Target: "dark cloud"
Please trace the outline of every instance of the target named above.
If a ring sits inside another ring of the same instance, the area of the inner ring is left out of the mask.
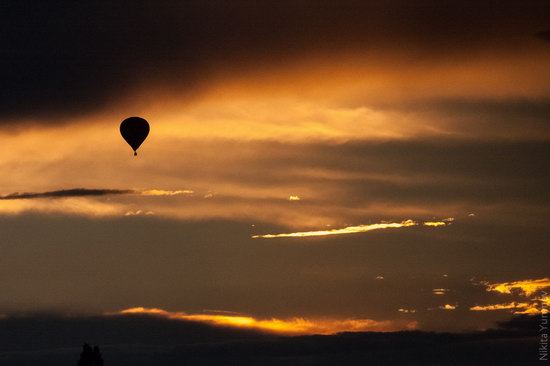
[[[480,48],[504,47],[516,52],[517,42],[539,31],[546,24],[549,7],[548,2],[535,0],[519,3],[512,1],[489,2],[455,1],[442,3],[437,1],[385,1],[371,2],[349,1],[268,1],[256,2],[241,0],[237,1],[162,1],[158,2],[136,1],[130,3],[121,1],[80,3],[68,1],[28,1],[4,2],[0,8],[0,117],[3,124],[27,118],[37,118],[52,123],[106,107],[137,88],[159,83],[169,88],[181,87],[191,95],[220,75],[231,76],[251,68],[260,69],[269,65],[277,65],[307,55],[335,54],[344,50],[367,53],[375,49],[404,49],[432,58],[468,53]]]
[[[248,169],[234,170],[221,166],[216,172],[200,167],[187,167],[185,162],[178,169],[199,179],[208,174],[221,181],[237,182],[241,185],[279,188],[295,185],[295,190],[299,192],[302,187],[317,192],[316,196],[326,203],[339,203],[348,207],[358,207],[381,202],[398,206],[405,204],[436,205],[457,204],[474,206],[492,204],[522,204],[537,205],[550,200],[547,187],[550,182],[550,173],[541,167],[550,164],[550,145],[544,142],[487,141],[440,139],[425,139],[421,141],[405,141],[371,142],[357,141],[339,144],[314,144],[257,143],[255,147],[260,153],[244,157],[238,162]],[[242,145],[228,143],[226,149],[238,153],[245,150]],[[303,197],[301,205],[308,205],[308,197]],[[311,170],[323,172],[322,176],[311,174]],[[205,143],[197,145],[197,149],[206,149]]]
[[[550,123],[550,99],[497,99],[493,100],[489,99],[435,99],[428,101],[418,101],[402,102],[397,105],[393,103],[390,105],[377,105],[382,109],[387,108],[393,110],[399,110],[407,112],[426,112],[441,116],[446,116],[451,118],[464,117],[464,115],[477,117],[475,121],[479,123],[488,120],[494,123],[498,121],[500,123],[499,127],[503,129],[502,122],[513,121],[514,123],[527,122],[533,119],[540,123],[545,123],[547,128]]]
[[[95,313],[144,306],[199,314],[204,309],[230,310],[265,318],[309,317],[364,318],[376,320],[400,319],[399,308],[414,308],[418,310],[410,320],[419,320],[421,329],[468,329],[484,327],[508,314],[504,312],[471,313],[468,307],[506,301],[469,281],[472,277],[493,282],[543,277],[548,275],[547,260],[549,253],[546,227],[531,229],[506,222],[499,225],[479,219],[457,220],[452,226],[436,229],[419,227],[393,231],[374,231],[369,233],[325,238],[286,239],[258,241],[249,238],[254,233],[282,232],[280,228],[255,220],[256,226],[251,228],[250,222],[218,221],[180,221],[149,217],[126,217],[102,220],[50,215],[20,215],[16,217],[0,217],[0,286],[3,295],[0,299],[0,313],[46,309]],[[445,303],[459,303],[458,309],[453,312],[425,310]],[[432,295],[433,288],[450,288],[450,292],[443,297]],[[375,280],[376,275],[384,275],[384,281]],[[530,266],[517,266],[527,262]]]
[[[550,171],[540,168],[550,164],[550,144],[546,142],[482,141],[475,140],[426,139],[410,141],[325,143],[241,142],[225,141],[216,142],[227,154],[217,154],[209,141],[193,141],[180,145],[163,146],[162,155],[179,156],[182,148],[189,152],[190,159],[172,159],[169,164],[157,163],[164,158],[160,153],[144,163],[143,170],[129,171],[125,160],[113,161],[108,168],[94,161],[91,155],[85,163],[92,174],[104,180],[115,179],[110,186],[123,188],[129,181],[144,187],[158,187],[160,179],[171,179],[174,170],[182,177],[193,177],[193,183],[175,179],[168,187],[185,187],[194,189],[198,194],[179,196],[198,205],[205,204],[203,197],[209,190],[217,191],[215,203],[227,206],[250,203],[258,207],[263,204],[287,205],[288,195],[299,195],[303,200],[292,209],[298,211],[317,204],[319,210],[325,209],[327,213],[335,207],[359,208],[382,203],[388,208],[410,205],[421,207],[436,207],[458,205],[475,208],[491,205],[506,206],[507,210],[546,205],[550,200],[549,192],[546,188],[550,183]],[[1,200],[87,196],[118,195],[116,199],[131,203],[141,191],[108,189],[85,189],[81,188],[48,192],[11,193],[0,197]],[[48,168],[51,173],[60,177],[71,171],[80,169],[82,161],[74,159]],[[390,219],[379,216],[381,212],[373,212],[369,220]],[[270,188],[274,194],[267,197],[256,192]],[[75,185],[84,186],[86,176],[78,177]],[[174,197],[171,204],[181,206],[183,202]],[[117,175],[116,171],[126,171],[125,175]],[[234,187],[224,189],[228,184]],[[341,213],[335,212],[333,218]]]
[[[56,198],[79,197],[98,196],[113,195],[117,195],[135,193],[135,191],[131,190],[105,189],[96,189],[77,188],[71,189],[34,193],[34,192],[17,193],[19,192],[8,194],[9,195],[0,196],[0,200],[34,199],[43,198]]]
[[[360,144],[352,143],[327,149],[317,158],[337,171],[346,170],[367,171],[373,173],[386,174],[406,178],[400,181],[380,182],[356,179],[350,183],[348,199],[363,203],[372,200],[419,203],[455,203],[469,204],[528,203],[547,202],[550,198],[545,187],[550,180],[548,172],[541,171],[540,167],[550,163],[550,147],[547,143],[473,142],[448,141],[442,142],[391,142],[380,144]]]
[[[251,338],[260,339],[262,335],[252,331],[210,326],[196,322],[169,320],[161,317],[133,315],[117,316],[82,316],[68,317],[52,314],[32,315],[13,315],[0,320],[0,352],[17,351],[29,351],[34,349],[53,348],[60,348],[69,346],[78,347],[85,342],[108,344],[123,344],[166,345],[189,344],[197,342],[217,342]],[[77,340],[76,344],[72,343]]]
[[[550,30],[548,31],[544,31],[539,33],[538,32],[536,36],[540,39],[546,42],[550,42]]]
[[[78,359],[82,342],[90,342],[100,345],[106,365],[201,365],[235,364],[240,365],[335,365],[348,364],[419,365],[423,364],[456,365],[488,364],[509,365],[519,364],[526,365],[537,364],[537,345],[538,317],[515,318],[497,328],[484,332],[455,334],[449,333],[402,332],[392,333],[346,333],[330,336],[277,337],[233,329],[216,328],[196,323],[141,316],[74,317],[30,315],[0,319],[0,366],[54,365],[61,366],[75,364]]]

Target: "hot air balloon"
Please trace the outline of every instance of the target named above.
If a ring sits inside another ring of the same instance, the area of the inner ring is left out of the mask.
[[[145,119],[138,117],[129,117],[122,121],[120,128],[120,132],[125,141],[131,146],[134,151],[134,156],[138,155],[136,151],[137,150],[149,134],[150,128],[148,123]]]

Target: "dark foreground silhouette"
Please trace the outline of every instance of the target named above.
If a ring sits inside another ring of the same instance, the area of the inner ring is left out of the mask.
[[[103,366],[103,361],[98,345],[93,348],[89,345],[84,343],[82,353],[80,354],[80,358],[78,362],[78,366]]]
[[[457,334],[424,332],[419,331],[384,333],[345,333],[328,336],[310,336],[288,337],[269,335],[243,330],[213,327],[198,323],[178,321],[146,316],[122,316],[69,318],[58,316],[28,316],[0,318],[0,366],[75,366],[81,347],[74,344],[80,340],[89,340],[102,345],[102,354],[106,366],[135,366],[156,365],[160,366],[193,365],[368,365],[541,365],[539,358],[540,337],[538,316],[516,318],[488,331]],[[82,353],[78,365],[102,365],[94,352],[88,345]]]

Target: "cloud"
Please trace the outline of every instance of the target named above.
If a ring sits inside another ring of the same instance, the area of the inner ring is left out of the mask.
[[[430,221],[426,222],[423,222],[422,225],[425,226],[436,227],[449,225],[449,223],[441,221],[436,222]]]
[[[123,215],[127,216],[131,216],[148,215],[154,215],[154,212],[152,211],[148,211],[137,210],[133,211],[128,211]]]
[[[514,212],[514,222],[526,219],[526,214],[536,208],[548,207],[550,196],[545,188],[549,181],[548,173],[538,168],[538,162],[547,160],[547,144],[537,143],[451,141],[393,141],[381,143],[355,141],[340,144],[326,143],[243,142],[219,141],[215,143],[179,140],[168,143],[161,142],[151,154],[137,161],[142,167],[134,170],[125,153],[122,157],[116,150],[127,150],[117,131],[109,135],[112,140],[102,151],[79,153],[81,143],[69,148],[74,140],[63,134],[67,142],[47,146],[41,138],[47,131],[38,129],[33,132],[10,136],[5,139],[6,149],[0,152],[0,167],[11,174],[0,177],[0,185],[6,193],[17,191],[39,192],[36,187],[66,187],[68,175],[73,187],[103,187],[129,189],[128,182],[138,183],[148,190],[196,190],[196,194],[173,196],[193,201],[186,205],[157,207],[164,200],[147,201],[151,206],[124,207],[120,212],[141,209],[181,218],[234,217],[250,219],[256,218],[290,227],[279,232],[294,232],[304,228],[346,227],[353,223],[377,222],[382,216],[394,220],[411,217],[431,221],[431,217],[458,216],[473,211],[486,221]],[[306,199],[291,207],[281,199],[281,192],[297,192]],[[103,129],[79,131],[81,137],[99,141],[105,138]],[[35,177],[43,175],[47,172],[47,183],[33,184]],[[215,200],[199,200],[208,191],[215,192]],[[194,157],[190,159],[169,159],[179,154]],[[87,174],[73,174],[85,165]],[[126,201],[124,195],[117,195],[112,201]],[[522,171],[519,175],[510,176],[510,171]],[[159,176],[167,180],[159,187]],[[39,153],[48,148],[48,155]],[[221,155],[214,146],[224,150]]]
[[[521,314],[532,315],[546,313],[550,296],[543,290],[550,287],[550,279],[546,278],[524,280],[498,283],[482,282],[488,292],[497,292],[502,294],[511,295],[516,294],[522,297],[529,297],[530,302],[513,302],[487,305],[483,306],[477,305],[470,308],[473,311],[486,311],[509,310],[514,314]]]
[[[220,141],[165,140],[158,135],[159,142],[147,157],[142,157],[134,163],[141,164],[139,170],[130,164],[126,153],[118,154],[127,148],[115,129],[100,151],[92,152],[94,143],[90,143],[89,151],[81,152],[81,139],[89,139],[100,144],[106,137],[102,128],[83,127],[61,133],[40,129],[6,137],[0,159],[1,170],[11,172],[0,177],[2,193],[19,192],[41,193],[36,187],[67,187],[68,176],[72,187],[92,187],[109,188],[136,189],[127,183],[139,183],[144,190],[181,191],[193,189],[196,193],[167,196],[116,195],[108,197],[109,203],[122,205],[118,214],[136,210],[153,211],[159,215],[184,219],[231,218],[261,221],[285,226],[268,231],[259,227],[254,234],[283,233],[328,228],[343,228],[356,223],[376,223],[382,217],[398,222],[403,218],[428,221],[434,216],[441,218],[451,216],[461,217],[470,212],[477,212],[482,221],[501,219],[508,214],[513,222],[527,221],[527,213],[537,212],[539,219],[545,215],[550,197],[546,188],[550,176],[535,162],[545,162],[548,156],[546,143],[535,143],[451,141],[391,141],[383,143],[352,141],[346,143],[312,142],[307,143]],[[303,198],[297,205],[289,205],[284,192],[297,193]],[[64,142],[57,144],[44,143],[58,135]],[[214,199],[206,200],[200,198],[210,191],[214,193]],[[480,221],[468,220],[468,225],[480,225]],[[76,174],[82,167],[86,167],[86,174]],[[190,159],[174,159],[179,153]],[[176,205],[179,199],[186,199],[185,204]],[[94,200],[100,200],[102,196],[88,196]],[[523,173],[510,176],[511,170]],[[43,176],[43,180],[36,182],[36,176]],[[454,225],[448,231],[460,229]],[[47,148],[48,154],[40,153]]]
[[[290,233],[274,234],[253,235],[252,238],[267,238],[265,239],[288,237],[304,237],[323,236],[347,234],[368,232],[368,231],[391,228],[398,228],[415,226],[417,223],[410,219],[397,223],[385,223],[371,224],[355,226],[351,226],[339,229],[335,229],[315,231],[310,231]]]
[[[110,217],[120,215],[124,213],[121,209],[121,205],[110,202],[104,202],[92,199],[92,197],[63,197],[58,199],[54,202],[50,202],[50,198],[38,199],[11,199],[1,200],[0,209],[0,214],[5,215],[17,215],[25,213],[40,213],[44,215],[54,214],[58,214],[70,216],[101,217]]]
[[[488,305],[483,305],[485,306],[478,305],[470,307],[470,311],[490,311],[507,310],[511,310],[515,314],[524,314],[528,311],[533,308],[534,304],[525,302],[511,302],[509,303],[496,304]]]
[[[151,196],[160,198],[165,197],[169,198],[174,196],[185,195],[192,196],[194,192],[190,190],[172,190],[150,189],[146,190],[124,189],[98,189],[77,188],[42,192],[11,193],[0,197],[3,202],[0,206],[0,214],[20,214],[26,212],[56,213],[72,215],[79,215],[97,217],[122,216],[155,215],[154,211],[148,208],[140,209],[135,208],[136,203],[135,199],[113,199],[101,200],[105,196]],[[145,203],[147,207],[160,207],[150,203]]]
[[[439,309],[446,310],[455,310],[457,307],[457,305],[446,304],[442,306],[439,306]]]
[[[477,96],[472,94],[478,85],[464,86],[464,96],[451,96],[458,101],[438,100],[438,93],[453,93],[434,86],[427,86],[422,90],[433,90],[433,94],[417,98],[412,95],[376,97],[387,102],[394,101],[388,106],[379,106],[371,94],[376,94],[376,90],[361,91],[349,84],[355,81],[341,80],[320,80],[312,89],[325,91],[322,97],[316,95],[314,91],[290,97],[287,91],[264,87],[268,90],[239,86],[221,85],[218,92],[212,91],[186,106],[182,106],[180,100],[176,95],[156,96],[163,101],[163,108],[158,107],[152,95],[150,105],[133,108],[150,117],[151,125],[156,136],[165,138],[173,144],[175,139],[228,139],[242,141],[259,140],[312,143],[319,141],[343,142],[364,140],[377,141],[419,139],[512,140],[549,140],[550,132],[546,123],[550,114],[550,97],[541,92],[531,98],[541,100],[537,102],[523,102],[524,97],[511,95],[497,98],[506,99],[493,107],[495,96]],[[285,78],[273,76],[281,85],[288,85],[287,89],[299,88],[295,83],[313,73],[310,69]],[[94,119],[110,122],[109,126],[96,121],[98,128],[106,129],[118,123],[120,111],[106,111]],[[367,70],[348,70],[349,73],[365,74],[365,78],[372,77],[373,71]],[[416,84],[426,83],[423,71],[410,73],[417,76]],[[409,108],[401,107],[410,98],[419,107]],[[455,70],[442,75],[441,79],[453,79]],[[237,130],[232,126],[236,123],[240,126]],[[455,102],[458,107],[448,107]],[[527,78],[518,74],[517,79]],[[326,71],[320,69],[315,75]],[[494,89],[503,90],[499,85]]]
[[[404,329],[411,330],[417,328],[417,322],[379,321],[368,319],[319,319],[315,320],[303,318],[279,319],[275,318],[265,319],[259,319],[254,317],[241,315],[219,314],[190,314],[179,312],[171,312],[155,308],[149,308],[138,307],[127,309],[114,313],[119,315],[130,314],[142,314],[158,316],[174,320],[181,320],[204,323],[213,325],[247,329],[251,329],[264,332],[291,335],[320,334],[334,334],[344,332],[389,331],[403,330]]]
[[[511,314],[504,312],[467,312],[470,306],[516,301],[516,298],[498,299],[504,295],[470,284],[468,274],[506,268],[508,276],[518,279],[544,272],[548,266],[543,255],[535,257],[523,247],[517,247],[517,240],[528,234],[530,246],[540,240],[540,254],[546,247],[544,230],[524,232],[523,227],[461,224],[435,229],[418,227],[353,235],[335,235],[314,245],[281,245],[275,238],[260,245],[249,237],[253,232],[283,232],[280,227],[258,220],[188,220],[170,219],[155,211],[156,215],[124,217],[125,206],[119,208],[120,215],[97,220],[75,215],[0,215],[1,247],[0,285],[4,295],[0,301],[0,313],[49,309],[100,313],[109,309],[127,309],[137,304],[169,310],[185,309],[190,314],[200,314],[203,308],[228,309],[251,315],[256,319],[291,319],[297,315],[313,321],[327,316],[337,320],[350,319],[392,320],[399,316],[398,308],[417,309],[417,313],[406,315],[419,322],[420,329],[443,331],[485,328]],[[446,303],[462,305],[455,318],[439,318],[443,310],[424,311]],[[443,296],[433,295],[431,290],[438,288],[452,289]],[[498,262],[497,268],[486,263],[487,256]],[[529,261],[529,268],[518,267],[516,263]],[[165,197],[169,204],[180,206],[172,197]],[[181,196],[185,206],[190,198]],[[377,275],[385,276],[385,280],[375,280]],[[479,245],[467,246],[474,239]],[[156,203],[159,198],[145,198]],[[136,206],[145,212],[149,207]],[[128,197],[143,200],[140,195]],[[441,277],[441,273],[448,273],[448,278]],[[420,252],[424,260],[417,260]]]
[[[142,196],[143,195],[150,196],[166,196],[185,195],[190,195],[194,194],[194,191],[190,190],[166,190],[152,189],[150,190],[145,190],[141,191]]]
[[[161,84],[165,90],[184,89],[188,100],[194,97],[217,81],[240,76],[250,69],[260,71],[294,61],[337,54],[366,54],[383,62],[400,53],[412,60],[419,59],[423,63],[449,57],[454,61],[460,56],[466,59],[486,49],[512,54],[537,32],[547,27],[544,4],[537,1],[522,2],[521,6],[512,0],[499,2],[499,6],[473,5],[456,0],[442,4],[436,1],[424,2],[420,5],[406,1],[319,3],[312,1],[265,1],[258,3],[238,0],[230,2],[138,2],[131,5],[122,1],[82,3],[64,1],[48,4],[40,1],[12,2],[3,7],[0,21],[6,27],[0,39],[3,46],[0,67],[0,106],[2,123],[20,123],[24,121],[52,124],[67,120],[67,116],[81,115],[110,106],[116,101],[128,99],[138,90],[158,89]]]
[[[542,290],[550,287],[550,278],[544,278],[538,279],[530,280],[532,279],[516,281],[497,283],[483,282],[482,284],[486,286],[486,291],[493,291],[498,292],[504,294],[510,294],[514,291],[518,291],[522,295],[526,296],[530,296]]]
[[[345,227],[345,228],[325,230],[299,232],[289,233],[273,234],[253,235],[252,239],[262,238],[269,239],[287,237],[305,237],[324,236],[348,234],[360,233],[383,229],[394,228],[404,228],[418,225],[418,223],[411,219],[408,219],[400,222],[383,222],[375,224],[369,224]],[[449,222],[423,222],[422,226],[435,227],[451,225]]]
[[[8,194],[9,195],[0,196],[0,200],[9,200],[30,199],[53,198],[82,197],[83,197],[113,195],[128,194],[136,192],[132,190],[106,189],[96,189],[76,188],[74,189],[70,189],[53,191],[34,193],[17,193],[19,192]]]
[[[516,317],[486,331],[451,333],[415,332],[353,333],[319,336],[293,336],[273,335],[235,328],[212,326],[204,323],[138,314],[95,316],[29,314],[25,316],[9,316],[0,320],[0,364],[13,366],[74,364],[78,359],[83,342],[99,344],[103,357],[111,364],[120,365],[129,363],[136,366],[159,364],[166,366],[175,366],[184,364],[203,365],[216,365],[227,364],[228,360],[238,365],[275,365],[298,364],[309,365],[376,364],[392,366],[407,364],[438,364],[471,365],[473,360],[490,360],[497,364],[520,364],[532,356],[532,350],[538,346],[534,333],[538,327],[539,319],[532,317]]]
[[[546,42],[550,42],[550,30],[546,31],[540,32],[536,34],[536,37]]]
[[[129,209],[132,205],[126,202],[116,201],[99,201],[93,199],[104,196],[117,195],[117,196],[128,195],[162,197],[164,196],[169,197],[181,195],[193,195],[194,192],[190,190],[172,190],[150,189],[146,190],[122,189],[98,189],[77,188],[70,189],[42,192],[11,193],[0,197],[0,201],[11,201],[0,206],[0,213],[9,214],[17,214],[28,211],[84,215],[87,216],[111,216],[122,215],[126,216],[149,215],[155,215],[154,211],[147,209]],[[46,202],[51,199],[60,200],[53,203]]]
[[[0,196],[0,200],[34,199],[47,198],[85,197],[131,194],[140,194],[146,196],[164,196],[187,195],[191,195],[195,192],[191,190],[163,190],[159,189],[139,190],[127,189],[123,190],[119,189],[99,189],[77,188],[70,189],[42,192],[29,192],[21,193],[17,192],[2,196]]]
[[[410,309],[400,308],[399,307],[398,312],[405,313],[416,313],[416,309]]]

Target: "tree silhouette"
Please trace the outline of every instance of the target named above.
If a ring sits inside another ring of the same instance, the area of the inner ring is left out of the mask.
[[[85,344],[83,346],[83,350],[80,355],[80,358],[78,362],[78,366],[103,366],[103,360],[98,346],[96,346],[92,349],[91,345]]]

